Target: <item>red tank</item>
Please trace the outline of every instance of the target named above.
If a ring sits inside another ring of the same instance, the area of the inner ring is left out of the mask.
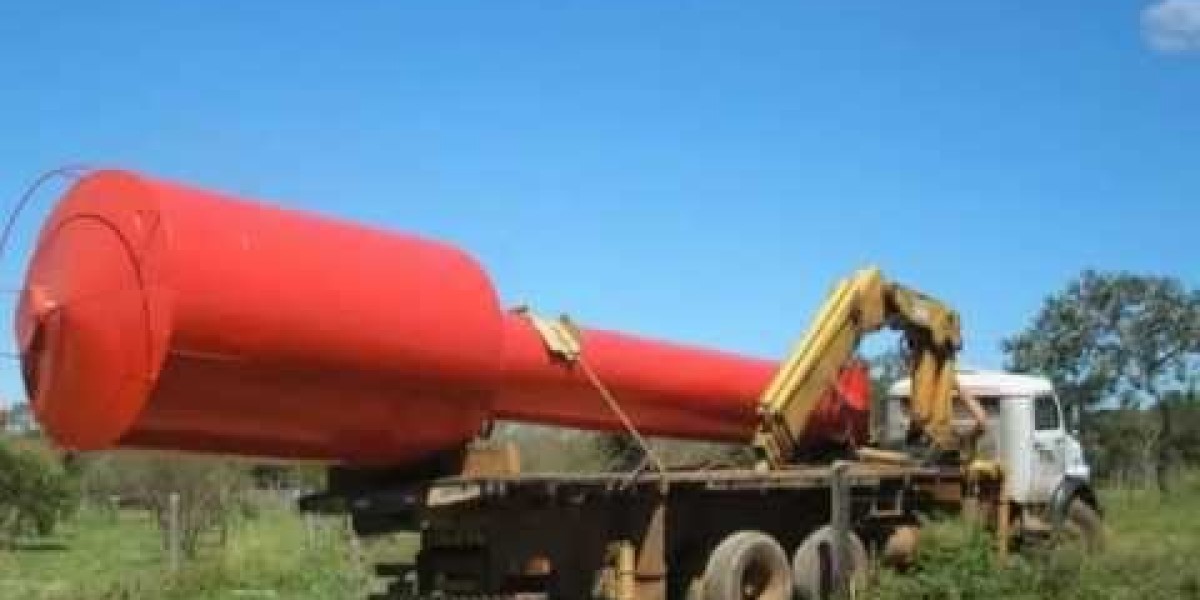
[[[368,463],[404,463],[463,443],[492,419],[502,418],[598,429],[620,429],[619,422],[580,372],[550,359],[535,329],[523,318],[502,309],[489,278],[474,259],[452,246],[410,235],[388,232],[225,196],[122,171],[98,171],[85,176],[70,189],[44,225],[30,263],[15,325],[27,389],[42,427],[63,447],[88,450],[120,445],[273,457]],[[774,362],[599,330],[584,330],[583,341],[587,359],[644,433],[709,440],[748,441],[754,432],[757,399],[774,372]],[[846,428],[840,421],[817,428],[833,432]]]

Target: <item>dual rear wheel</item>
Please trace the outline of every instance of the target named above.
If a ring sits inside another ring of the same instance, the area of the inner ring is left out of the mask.
[[[856,534],[848,533],[847,557],[839,562],[835,554],[836,543],[833,529],[826,526],[811,534],[797,549],[790,562],[781,546],[769,535],[756,531],[739,531],[724,539],[710,555],[702,580],[693,589],[692,598],[696,600],[791,600],[797,597],[807,600],[826,600],[834,596],[840,581],[858,590],[865,584],[868,562],[866,548]]]

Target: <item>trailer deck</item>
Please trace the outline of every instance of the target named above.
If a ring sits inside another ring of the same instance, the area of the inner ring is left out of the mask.
[[[413,481],[393,487],[375,485],[360,493],[345,495],[342,503],[360,533],[420,532],[422,546],[414,564],[380,564],[378,573],[392,579],[387,592],[375,598],[588,598],[601,589],[616,589],[622,580],[641,599],[685,598],[703,570],[714,546],[739,530],[770,533],[790,555],[813,531],[832,525],[873,545],[881,545],[895,527],[915,522],[915,515],[946,495],[957,496],[963,487],[960,468],[838,461],[834,463],[762,471],[741,468],[691,469],[661,472],[547,473],[465,474]],[[627,572],[619,565],[623,551],[629,562]]]

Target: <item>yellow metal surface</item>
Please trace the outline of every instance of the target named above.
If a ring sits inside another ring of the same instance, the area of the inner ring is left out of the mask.
[[[514,313],[524,316],[536,330],[549,352],[567,362],[576,362],[582,354],[582,345],[578,329],[566,315],[562,315],[556,320],[548,319],[535,313],[527,306],[522,305],[513,309]]]
[[[996,532],[997,551],[996,558],[999,568],[1007,565],[1011,532],[1011,508],[1008,498],[1010,493],[1008,477],[1002,477],[999,497],[996,500],[997,517]]]
[[[881,463],[895,465],[913,465],[917,464],[916,459],[910,454],[903,452],[867,447],[856,448],[856,456],[859,461],[870,463]]]
[[[919,527],[911,525],[902,525],[895,528],[886,539],[881,553],[883,562],[889,566],[902,569],[908,568],[915,564],[919,547],[920,535]]]
[[[475,445],[468,448],[463,460],[460,475],[469,478],[500,476],[518,476],[521,472],[519,447],[511,441],[498,444],[484,445]]]
[[[628,541],[622,541],[617,544],[616,553],[616,565],[617,587],[615,600],[637,600],[636,559],[636,552],[634,544]]]
[[[1001,464],[992,460],[986,460],[978,459],[970,462],[966,469],[968,476],[971,481],[988,481],[986,480],[999,481],[1003,476],[1004,470]]]
[[[859,271],[839,282],[817,314],[809,328],[781,365],[760,401],[761,423],[754,442],[767,466],[777,468],[792,459],[797,442],[803,436],[811,414],[822,395],[833,384],[839,370],[854,355],[863,336],[886,327],[902,332],[909,355],[912,386],[910,411],[913,423],[937,448],[952,449],[957,445],[951,428],[952,409],[955,385],[955,357],[961,346],[961,330],[957,313],[943,304],[915,290],[887,281],[878,268],[870,267]]]

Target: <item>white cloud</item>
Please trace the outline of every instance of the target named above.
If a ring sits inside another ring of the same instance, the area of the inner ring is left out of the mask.
[[[1145,8],[1141,14],[1142,33],[1149,44],[1157,50],[1169,53],[1200,52],[1200,0],[1162,0]]]

